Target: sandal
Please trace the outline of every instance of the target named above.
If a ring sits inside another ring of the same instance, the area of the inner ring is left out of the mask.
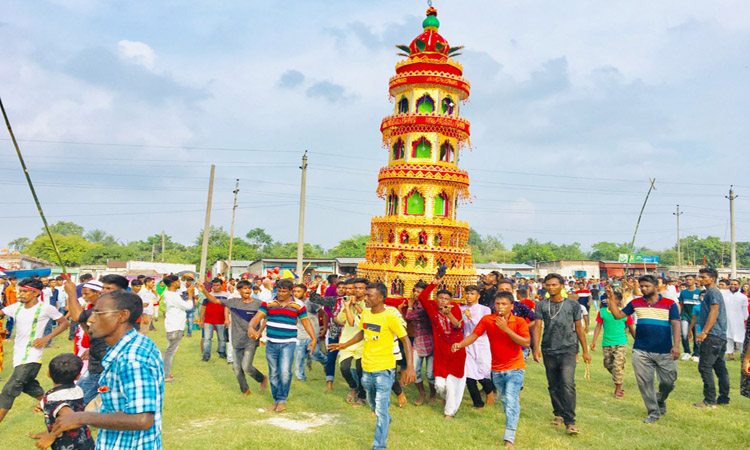
[[[558,427],[562,425],[563,425],[564,420],[562,417],[556,416],[553,418],[553,422],[552,420],[551,425]]]
[[[620,390],[621,391],[616,391],[614,394],[614,398],[618,398],[619,399],[624,397],[624,391]]]
[[[575,425],[571,424],[566,427],[566,433],[569,435],[577,435],[581,432],[580,431]]]

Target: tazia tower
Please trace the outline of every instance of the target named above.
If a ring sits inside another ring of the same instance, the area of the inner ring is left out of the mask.
[[[389,151],[389,164],[379,170],[377,194],[386,201],[385,215],[373,218],[371,224],[371,241],[366,246],[366,260],[358,265],[358,274],[371,280],[385,283],[392,297],[409,297],[414,284],[421,279],[429,282],[442,264],[449,266],[442,285],[461,298],[465,286],[477,282],[469,245],[469,224],[455,220],[459,201],[470,199],[468,173],[457,168],[459,152],[469,143],[469,122],[459,116],[460,104],[468,98],[470,85],[462,76],[462,66],[452,59],[462,47],[451,47],[438,32],[437,10],[430,6],[423,24],[424,32],[414,39],[409,46],[397,45],[407,58],[396,64],[396,75],[389,80],[389,93],[395,104],[394,114],[384,118],[381,125],[383,144]]]

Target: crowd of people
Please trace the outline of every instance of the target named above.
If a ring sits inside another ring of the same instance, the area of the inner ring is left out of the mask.
[[[553,272],[542,279],[506,278],[496,271],[479,277],[476,285],[464,287],[460,298],[444,287],[440,270],[431,281],[417,281],[408,298],[393,297],[385,285],[362,278],[333,275],[301,279],[227,279],[197,280],[195,274],[167,275],[159,280],[146,277],[131,279],[112,274],[98,278],[82,274],[77,284],[63,276],[53,278],[3,279],[0,339],[0,369],[3,339],[13,342],[13,372],[0,391],[0,423],[23,392],[39,400],[47,430],[33,434],[39,448],[72,449],[160,449],[164,385],[175,382],[174,365],[182,338],[201,330],[201,362],[211,360],[215,335],[217,357],[232,364],[241,395],[251,395],[251,378],[262,392],[269,388],[273,403],[266,409],[276,412],[286,411],[293,378],[305,382],[312,363],[320,363],[325,373],[325,392],[333,390],[337,366],[349,390],[344,400],[354,407],[369,406],[377,420],[372,448],[386,449],[391,418],[389,411],[392,393],[400,408],[409,403],[403,387],[416,384],[415,406],[442,401],[445,420],[458,416],[467,389],[474,408],[483,409],[499,400],[505,415],[503,439],[506,448],[514,448],[520,415],[526,363],[544,363],[552,412],[552,423],[571,435],[577,434],[575,369],[582,359],[588,372],[591,354],[601,347],[604,367],[612,376],[614,398],[623,398],[628,334],[633,337],[632,368],[646,411],[644,423],[654,423],[667,413],[667,398],[675,386],[678,359],[695,361],[703,384],[702,399],[692,406],[710,409],[730,403],[731,381],[724,359],[741,358],[740,394],[750,398],[750,376],[748,284],[720,278],[715,268],[703,268],[695,275],[671,279],[649,275],[604,279],[566,278]],[[43,350],[68,329],[73,352],[59,354],[47,364],[54,387],[45,393],[38,380]],[[164,328],[167,346],[161,352],[148,335]],[[255,353],[264,346],[266,367],[255,362]],[[89,426],[99,429],[95,442]]]

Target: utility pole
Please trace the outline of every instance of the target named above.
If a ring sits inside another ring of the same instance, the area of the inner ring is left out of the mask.
[[[231,264],[232,260],[233,240],[234,231],[235,217],[237,205],[237,197],[239,190],[239,178],[236,181],[236,187],[234,191],[234,202],[233,209],[231,226],[229,247],[228,254],[227,273],[226,275],[228,280],[231,276]]]
[[[165,233],[166,232],[162,231],[161,238],[161,260],[163,263],[165,259],[164,255],[165,251]]]
[[[728,198],[730,202],[730,221],[731,245],[730,249],[731,253],[731,276],[733,279],[737,277],[736,250],[735,230],[734,201],[738,196],[733,195],[733,186],[730,186],[729,194]]]
[[[151,258],[151,262],[154,262],[155,254],[155,245],[152,241]]]
[[[199,278],[202,279],[206,277],[206,264],[210,226],[210,220],[213,188],[215,169],[215,165],[211,165],[206,212],[203,234],[201,255],[200,264],[200,271]]]
[[[681,254],[680,231],[680,215],[682,214],[679,209],[679,205],[677,205],[676,213],[673,213],[673,215],[676,215],[677,221],[677,251],[678,259],[677,257],[678,269],[678,279],[681,275]]]
[[[307,149],[302,158],[302,165],[300,168],[302,172],[301,179],[300,206],[298,232],[297,260],[296,263],[296,272],[301,281],[304,277],[302,272],[303,268],[303,258],[304,236],[304,226],[305,204],[306,177],[307,161]]]

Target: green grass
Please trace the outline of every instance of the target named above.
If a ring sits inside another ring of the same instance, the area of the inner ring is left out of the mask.
[[[322,367],[315,363],[306,383],[293,381],[287,412],[281,414],[258,411],[272,404],[269,391],[258,395],[258,384],[251,381],[252,396],[242,397],[230,366],[215,357],[208,363],[200,363],[199,334],[184,339],[175,359],[174,372],[179,381],[166,386],[163,425],[163,440],[165,449],[361,449],[370,448],[375,425],[366,408],[354,408],[344,402],[347,387],[338,373],[332,393],[324,394],[325,380]],[[525,387],[522,393],[522,409],[516,442],[517,448],[648,449],[746,449],[750,440],[750,400],[740,396],[738,391],[740,367],[738,362],[728,362],[732,384],[731,405],[712,410],[696,410],[689,405],[702,399],[702,386],[695,362],[680,362],[676,388],[668,400],[668,414],[654,425],[642,424],[646,413],[632,374],[630,363],[626,366],[625,399],[617,400],[612,397],[611,377],[601,365],[601,350],[593,354],[591,381],[584,380],[584,365],[579,364],[577,374],[577,423],[582,432],[579,436],[569,437],[549,424],[552,416],[543,365],[531,362],[527,368]],[[500,405],[474,412],[467,392],[461,408],[453,422],[444,421],[441,406],[413,406],[411,402],[416,398],[416,389],[410,385],[405,391],[411,404],[402,409],[391,405],[392,421],[388,447],[395,449],[484,449],[502,447],[504,417]],[[0,449],[35,448],[26,433],[44,430],[43,416],[31,413],[36,400],[24,395],[19,397],[0,428]],[[309,433],[291,431],[263,422],[279,417],[295,420],[305,420],[322,414],[330,415],[330,423],[318,427]],[[62,335],[54,342],[61,347],[45,351],[45,363],[57,354],[71,349],[72,345]],[[12,343],[5,342],[5,366],[0,376],[7,380],[12,370]],[[162,350],[167,346],[163,329],[150,335]],[[256,366],[268,373],[262,348],[255,358]],[[44,366],[39,380],[46,390],[52,387]]]

